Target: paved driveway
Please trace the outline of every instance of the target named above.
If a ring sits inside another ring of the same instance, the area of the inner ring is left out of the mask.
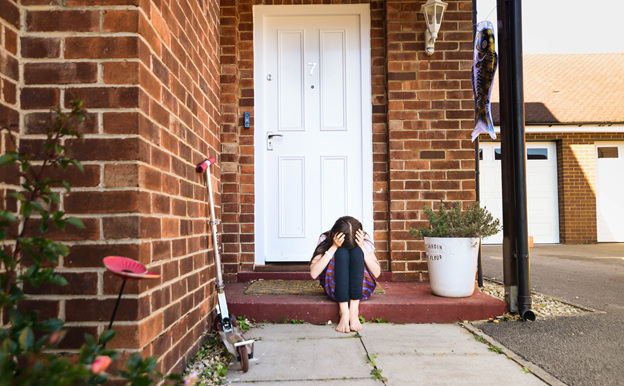
[[[604,312],[574,316],[539,319],[531,323],[513,322],[480,326],[485,332],[522,357],[538,365],[562,381],[572,386],[581,385],[624,385],[624,243],[588,245],[547,245],[531,248],[531,285],[534,291]],[[484,277],[502,280],[502,247],[483,246],[483,267]]]

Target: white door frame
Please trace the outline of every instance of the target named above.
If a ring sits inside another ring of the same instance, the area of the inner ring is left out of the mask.
[[[362,175],[363,186],[370,189],[363,196],[363,216],[361,220],[364,228],[373,232],[373,169],[372,146],[372,107],[371,84],[370,31],[371,27],[370,18],[370,4],[357,4],[355,5],[253,5],[254,39],[254,97],[255,105],[254,109],[255,119],[254,148],[255,217],[254,221],[255,237],[255,264],[265,265],[265,228],[266,224],[264,184],[266,145],[264,122],[264,100],[260,96],[264,95],[264,77],[263,64],[259,55],[264,50],[263,37],[265,16],[316,16],[339,15],[357,15],[360,19],[361,66],[362,94],[361,103],[362,121]]]

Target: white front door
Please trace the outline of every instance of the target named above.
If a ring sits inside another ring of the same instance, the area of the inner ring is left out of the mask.
[[[370,75],[363,76],[363,61],[361,35],[361,16],[357,14],[291,15],[264,15],[262,22],[262,50],[256,53],[256,86],[256,101],[261,100],[261,111],[256,122],[256,165],[261,166],[255,169],[257,186],[256,195],[263,200],[257,202],[256,219],[257,263],[272,262],[298,262],[309,261],[320,234],[330,228],[339,216],[349,215],[360,219],[372,235],[372,145],[370,135],[371,115],[363,116],[363,90],[367,88],[370,102],[370,88],[363,85],[363,79],[370,83]],[[290,10],[300,12],[307,7],[293,6]]]
[[[620,142],[605,142],[596,144],[596,197],[597,219],[597,242],[624,242],[624,205],[622,200],[624,189],[624,143]]]
[[[529,233],[534,239],[534,243],[559,243],[559,224],[558,201],[557,166],[556,144],[552,142],[540,143],[526,143],[527,198],[528,226]],[[494,216],[502,221],[502,191],[500,142],[480,142],[480,172],[481,202]],[[502,244],[502,231],[496,235],[483,239],[483,244]]]

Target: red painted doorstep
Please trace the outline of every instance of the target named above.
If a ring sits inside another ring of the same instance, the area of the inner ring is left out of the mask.
[[[391,323],[450,323],[462,320],[482,320],[501,315],[506,312],[506,303],[476,290],[470,298],[445,298],[432,295],[429,282],[386,282],[381,285],[388,294],[376,295],[360,304],[360,314],[367,320],[379,318]],[[338,321],[338,307],[336,302],[323,295],[243,295],[249,283],[229,283],[225,290],[230,312],[237,317],[245,315],[258,321],[267,320],[271,322],[279,323],[293,319],[318,324]]]
[[[254,272],[238,272],[238,282],[248,282],[252,280],[312,280],[308,271],[302,272],[260,272],[256,271]],[[381,276],[377,281],[382,282],[387,282],[392,280],[392,272],[383,272]]]

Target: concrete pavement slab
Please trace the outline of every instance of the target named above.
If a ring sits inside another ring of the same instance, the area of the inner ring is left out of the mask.
[[[354,334],[346,334],[335,331],[336,324],[328,325],[298,324],[264,324],[259,327],[253,328],[244,334],[246,338],[253,339],[261,337],[263,341],[281,341],[296,340],[300,338],[315,339],[319,339],[326,338],[330,339],[335,338],[344,338]]]
[[[246,373],[242,372],[238,363],[232,361],[226,378],[231,382],[260,381],[288,381],[336,379],[351,378],[370,378],[370,373],[373,368],[366,359],[366,352],[359,338],[353,338],[349,335],[334,333],[334,338],[319,337],[328,329],[321,326],[296,325],[296,326],[279,325],[275,326],[266,326],[262,329],[252,329],[253,333],[246,334],[246,338],[261,337],[255,344],[254,358],[250,362],[250,370]],[[297,332],[297,326],[301,331]]]
[[[383,354],[378,356],[375,360],[377,367],[382,370],[382,375],[388,380],[384,382],[388,386],[408,385],[413,386],[421,385],[426,386],[455,386],[459,385],[466,386],[483,386],[518,385],[527,386],[542,386],[547,385],[531,374],[524,373],[519,366],[502,355],[486,352],[477,354],[463,354],[423,355],[411,354],[399,355]]]
[[[417,324],[394,326],[387,324],[364,324],[365,328],[360,333],[365,346],[369,353],[384,354],[409,353],[430,354],[450,353],[461,354],[471,354],[478,350],[483,348],[483,344],[476,341],[472,334],[456,325],[446,324]]]
[[[284,382],[285,381],[253,382],[253,385],[264,386],[293,386],[297,385],[306,386],[379,386],[383,383],[369,378],[359,379],[345,379],[309,380],[296,380]],[[242,383],[234,382],[227,382],[226,385],[237,385]]]
[[[403,325],[366,323],[360,334],[342,334],[334,331],[334,326],[268,324],[245,333],[246,338],[256,338],[254,359],[250,361],[250,370],[246,373],[241,372],[237,362],[231,363],[227,376],[227,384],[253,382],[262,385],[292,384],[313,385],[353,384],[362,385],[383,384],[371,378],[371,371],[375,368],[381,371],[385,385],[460,385],[498,386],[502,384],[530,386],[547,385],[532,374],[525,373],[520,365],[506,357],[488,350],[488,345],[477,342],[472,334],[456,324],[417,324]],[[368,353],[374,364],[367,359]]]

